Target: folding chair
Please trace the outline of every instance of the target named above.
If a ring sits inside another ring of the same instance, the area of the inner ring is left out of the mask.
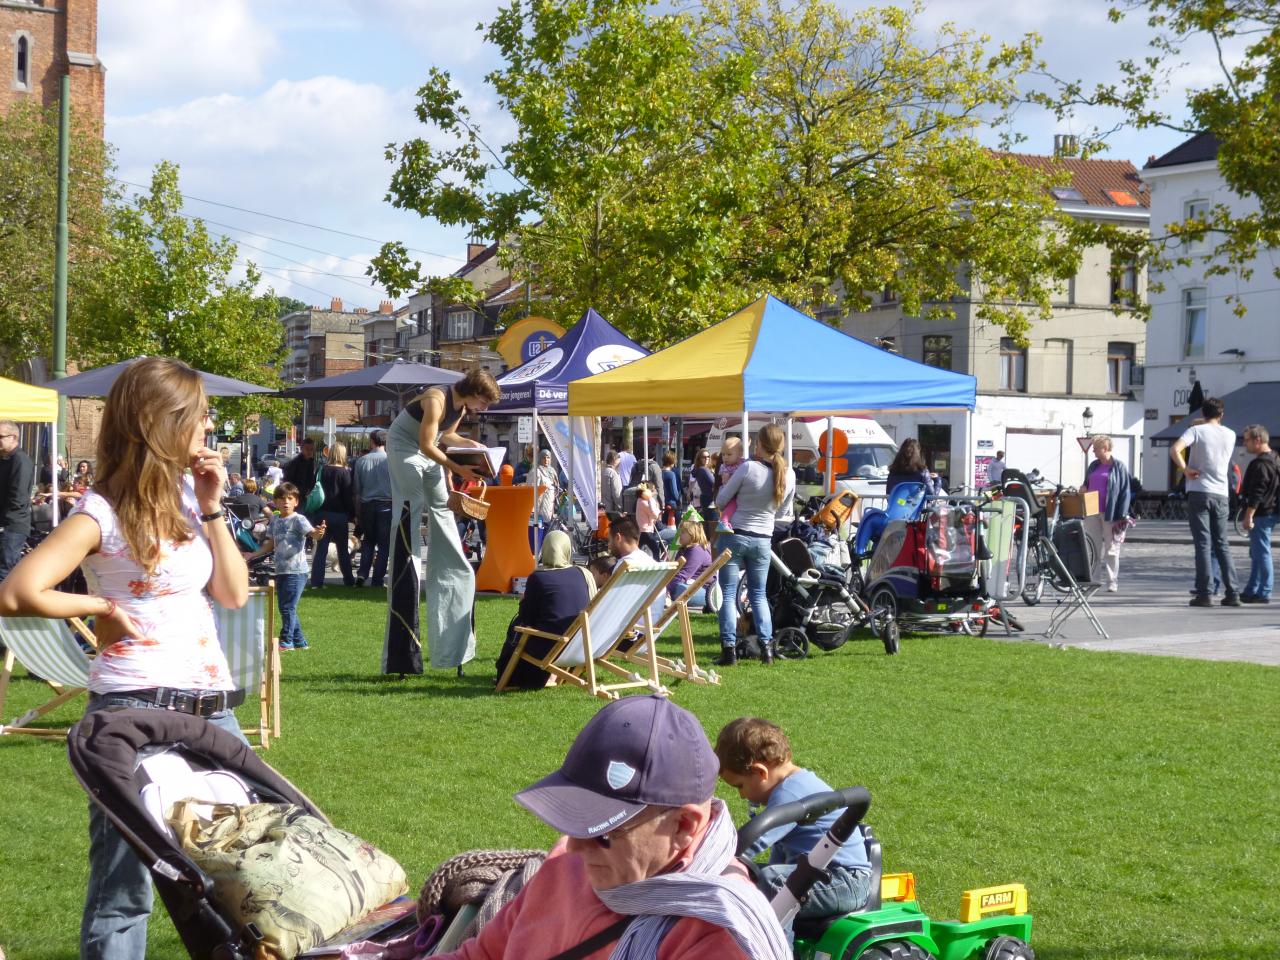
[[[558,635],[524,626],[516,626],[517,647],[496,687],[497,693],[504,690],[517,663],[523,660],[549,673],[561,682],[586,688],[590,694],[608,700],[616,699],[620,690],[642,688],[665,695],[670,692],[661,684],[654,645],[648,644],[647,654],[640,663],[649,668],[646,676],[608,659],[622,641],[641,624],[645,636],[653,636],[652,604],[662,595],[679,567],[673,562],[634,567],[624,560],[563,635]],[[527,653],[525,648],[530,637],[538,637],[552,641],[550,649],[540,658]],[[609,684],[600,682],[598,669],[623,677],[621,682]]]
[[[249,598],[244,607],[233,610],[214,604],[219,640],[227,660],[235,689],[251,693],[256,689],[259,697],[259,717],[257,725],[245,727],[243,731],[247,736],[256,737],[261,748],[268,749],[271,736],[281,736],[279,676],[280,672],[279,642],[274,627],[274,585],[250,588]]]
[[[0,640],[7,648],[0,677],[0,734],[24,734],[41,737],[66,737],[69,727],[51,728],[28,726],[35,720],[84,693],[87,687],[91,658],[77,642],[73,629],[91,645],[96,647],[92,634],[78,618],[70,621],[37,618],[0,618]],[[26,712],[7,725],[3,721],[5,700],[15,661],[21,663],[32,675],[43,679],[55,691],[55,696],[43,704]]]
[[[672,622],[679,622],[681,635],[683,658],[674,659],[654,655],[660,673],[699,683],[719,684],[720,678],[718,672],[705,670],[697,665],[689,616],[688,601],[700,590],[712,582],[719,570],[731,558],[731,551],[725,550],[696,578],[691,580],[680,595],[660,609],[659,615],[655,617],[651,608],[652,630],[622,655],[625,659],[642,664],[647,663],[651,649]],[[665,594],[658,598],[657,606],[665,600]],[[721,602],[733,602],[727,596]]]
[[[1065,592],[1058,600],[1052,611],[1045,638],[1052,639],[1059,633],[1071,615],[1078,610],[1082,612],[1097,634],[1104,639],[1110,638],[1089,602],[1102,585],[1092,579],[1092,571],[1077,567],[1073,573],[1072,565],[1058,548],[1072,546],[1072,537],[1083,538],[1088,536],[1081,521],[1060,521],[1054,532],[1054,536],[1044,538],[1043,545],[1051,561],[1056,586]]]

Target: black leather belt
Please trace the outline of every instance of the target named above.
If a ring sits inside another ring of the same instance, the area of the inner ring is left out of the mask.
[[[161,708],[205,718],[229,708],[233,708],[243,703],[246,698],[245,691],[201,691],[165,688],[155,688],[142,690],[112,692],[109,696],[129,697],[151,703]]]

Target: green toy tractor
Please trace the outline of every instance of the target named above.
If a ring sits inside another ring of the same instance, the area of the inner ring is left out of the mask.
[[[795,913],[809,888],[824,876],[823,869],[843,842],[865,842],[872,871],[870,899],[862,910],[838,917],[796,918],[793,923],[795,960],[1035,960],[1029,943],[1032,924],[1025,885],[1014,883],[968,890],[962,895],[959,921],[935,921],[925,914],[915,899],[915,878],[911,873],[883,874],[881,847],[868,826],[856,831],[871,804],[869,792],[861,786],[817,795],[768,809],[748,822],[739,830],[738,853],[773,828],[789,823],[810,823],[835,810],[846,809],[804,862],[800,863],[772,903],[783,923]]]

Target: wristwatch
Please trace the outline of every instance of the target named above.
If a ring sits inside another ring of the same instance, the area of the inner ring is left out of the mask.
[[[200,515],[201,522],[208,522],[224,518],[224,509],[220,508],[214,512]]]

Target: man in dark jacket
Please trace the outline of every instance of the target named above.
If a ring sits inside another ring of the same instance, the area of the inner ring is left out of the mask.
[[[1249,534],[1251,573],[1239,598],[1245,603],[1269,603],[1273,584],[1273,564],[1271,552],[1271,537],[1273,528],[1280,517],[1280,465],[1271,449],[1268,429],[1260,425],[1247,426],[1243,435],[1246,448],[1254,457],[1245,471],[1241,493],[1242,514],[1241,525]]]
[[[31,530],[31,501],[34,477],[34,466],[29,456],[19,448],[20,434],[17,424],[8,420],[0,420],[0,580],[4,579],[21,558],[23,546]]]
[[[317,461],[315,441],[310,438],[304,438],[300,446],[300,452],[285,465],[283,479],[297,486],[299,493],[299,510],[305,503],[307,498],[317,481],[317,476],[320,465]]]

